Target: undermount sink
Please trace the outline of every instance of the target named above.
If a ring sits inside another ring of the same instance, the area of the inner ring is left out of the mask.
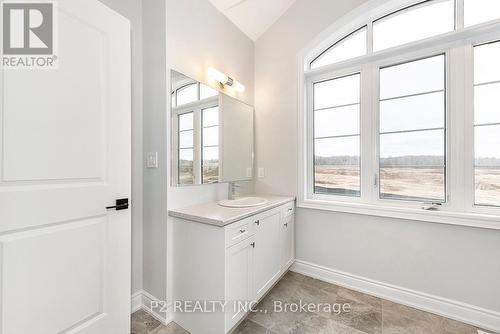
[[[269,201],[268,200],[264,198],[254,197],[243,197],[232,200],[223,200],[218,203],[221,206],[227,207],[240,208],[253,207],[265,204]]]

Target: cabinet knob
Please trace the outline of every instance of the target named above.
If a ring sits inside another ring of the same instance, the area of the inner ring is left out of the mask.
[[[260,226],[260,220],[258,220],[254,222],[257,226]]]
[[[242,232],[242,234],[246,232],[246,230],[245,229],[241,229],[240,232],[241,234]]]
[[[284,226],[287,227],[288,227],[288,223],[285,223]]]
[[[255,247],[255,242],[253,242],[250,244],[254,249]]]

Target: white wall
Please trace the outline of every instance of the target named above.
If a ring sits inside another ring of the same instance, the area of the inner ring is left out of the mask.
[[[132,196],[131,200],[132,222],[132,294],[138,291],[142,288],[142,200],[142,167],[143,163],[142,150],[142,132],[143,128],[142,121],[142,26],[141,0],[100,0],[100,1],[131,21],[132,70]]]
[[[414,221],[355,215],[313,210],[299,209],[297,217],[297,257],[302,260],[374,280],[481,307],[489,310],[500,311],[500,260],[500,232],[492,230],[462,227]]]
[[[218,89],[218,85],[208,79],[207,74],[207,68],[213,67],[231,76],[247,87],[243,93],[238,93],[229,88],[223,92],[245,102],[250,105],[254,105],[254,43],[222,14],[208,0],[167,0],[167,66],[192,78]],[[177,208],[215,200],[227,195],[227,184],[186,187],[170,187],[168,204],[169,208]]]
[[[296,233],[297,259],[306,261],[340,271],[496,311],[500,312],[500,231],[364,216],[298,208]],[[265,178],[256,181],[256,192],[286,194],[296,194],[297,184],[297,57],[300,51],[337,19],[367,1],[359,0],[298,0],[255,44],[256,117],[256,166],[265,168]]]
[[[167,236],[172,237],[168,230],[168,217],[167,208],[181,207],[214,200],[227,196],[226,185],[209,185],[178,188],[170,187],[168,142],[170,134],[167,104],[169,80],[166,73],[169,67],[207,84],[214,84],[207,81],[206,72],[208,67],[212,66],[232,76],[245,85],[247,89],[243,94],[235,95],[231,90],[226,92],[250,104],[254,102],[254,46],[252,41],[241,32],[206,0],[143,0],[144,74],[144,152],[157,151],[159,159],[159,169],[144,169],[144,262],[143,285],[144,290],[163,301],[167,295]]]
[[[148,152],[158,152],[158,169],[150,169],[144,168],[143,181],[143,198],[144,202],[143,223],[143,290],[164,301],[166,297],[165,289],[166,281],[166,238],[167,194],[167,170],[166,97],[167,88],[165,59],[166,55],[165,0],[148,0],[142,2],[143,24],[143,50],[144,60],[143,65],[144,87],[143,91],[144,97],[144,134],[144,155]]]

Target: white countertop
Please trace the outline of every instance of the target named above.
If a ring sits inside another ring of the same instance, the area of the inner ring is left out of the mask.
[[[265,211],[281,205],[295,200],[295,197],[286,196],[264,195],[248,195],[248,197],[258,197],[268,199],[267,203],[259,206],[243,208],[233,208],[220,206],[215,202],[197,205],[179,209],[169,210],[169,216],[180,218],[187,220],[218,226],[224,226]]]

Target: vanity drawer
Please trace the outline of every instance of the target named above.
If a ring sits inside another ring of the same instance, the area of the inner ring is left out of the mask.
[[[226,247],[232,246],[240,241],[245,239],[250,236],[254,234],[254,228],[253,230],[254,220],[251,218],[247,218],[240,221],[234,223],[226,227],[225,234],[226,243]]]
[[[282,217],[285,218],[286,218],[293,215],[295,211],[295,202],[291,202],[286,204],[282,207]]]

